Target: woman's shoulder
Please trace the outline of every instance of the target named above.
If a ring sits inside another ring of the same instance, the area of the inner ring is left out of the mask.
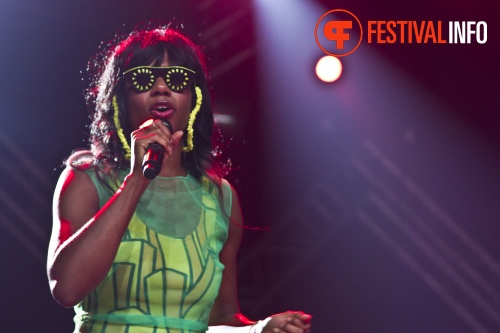
[[[233,203],[238,201],[238,197],[237,193],[235,189],[227,179],[221,177],[220,184],[224,200],[224,206],[230,211],[233,204]]]
[[[62,171],[59,177],[55,190],[54,199],[58,202],[78,202],[84,200],[89,197],[92,198],[97,198],[97,192],[95,184],[86,169],[78,168],[66,163],[66,167]]]
[[[103,180],[107,182],[114,180],[118,177],[123,173],[125,174],[129,172],[126,168],[120,169],[101,160],[97,160],[94,154],[89,150],[82,149],[73,151],[70,156],[66,159],[65,164],[66,168],[68,168],[74,171],[84,173],[91,177],[94,181],[95,178]]]
[[[70,156],[66,159],[64,163],[65,167],[61,174],[60,178],[66,179],[72,183],[83,185],[85,184],[90,185],[94,183],[92,177],[95,172],[93,167],[94,163],[94,157],[90,151],[81,149],[73,151]]]
[[[213,184],[211,185],[213,188],[217,188],[220,190],[222,190],[223,194],[229,194],[234,193],[234,189],[233,187],[227,179],[211,174],[206,175],[208,176],[202,176],[202,183],[209,184]]]
[[[103,163],[96,163],[95,157],[90,150],[84,150],[82,149],[73,151],[69,157],[65,160],[65,168],[61,175],[62,178],[67,178],[69,177],[79,184],[84,184],[91,185],[99,189],[102,187],[108,187],[102,183],[109,183],[111,180],[116,178],[117,171],[110,167],[106,167]]]
[[[227,179],[223,178],[221,180],[221,187],[226,190],[230,190],[234,191],[234,188]]]
[[[81,150],[76,150],[72,152],[70,156],[66,159],[65,164],[66,166],[76,170],[88,170],[94,163],[94,156],[90,150],[79,149]]]

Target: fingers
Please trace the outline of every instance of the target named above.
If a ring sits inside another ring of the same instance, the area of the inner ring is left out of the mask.
[[[293,317],[288,317],[285,322],[281,324],[279,328],[274,330],[275,333],[279,333],[283,332],[290,333],[305,333],[309,332],[311,327],[310,323],[304,323],[301,318]]]
[[[171,127],[166,126],[164,122],[158,119],[159,120],[155,120],[152,124],[153,128],[155,128],[156,130],[157,125],[159,129],[165,136],[170,138],[170,141],[167,140],[171,148],[175,148],[179,144],[184,133],[183,131],[178,131],[174,133],[171,128]],[[166,148],[167,150],[167,147],[163,147]]]
[[[312,318],[312,316],[301,311],[288,311],[284,313],[287,314],[287,318],[291,318],[290,320],[300,326],[302,324],[309,324]]]
[[[172,136],[172,144],[173,148],[177,147],[181,141],[182,137],[184,133],[183,131],[176,131]]]
[[[131,166],[133,170],[142,170],[143,159],[150,144],[157,143],[163,147],[165,151],[164,156],[164,161],[170,157],[173,153],[174,148],[180,144],[183,133],[183,131],[179,131],[172,134],[170,130],[160,119],[154,120],[150,119],[142,124],[138,129],[132,132],[132,154],[133,158],[131,162]]]
[[[137,131],[134,131],[135,136],[135,140],[143,150],[145,152],[151,143],[157,143],[161,145],[165,150],[165,156],[167,157],[171,155],[174,147],[173,137],[171,132],[169,128],[159,119],[155,120],[150,119],[141,125]]]
[[[307,333],[311,332],[311,323],[312,316],[301,312],[295,312],[290,311],[273,316],[273,319],[268,328],[274,333]]]
[[[168,158],[168,156],[172,155],[173,149],[174,147],[172,135],[173,134],[171,131],[161,120],[157,119],[152,123],[154,134],[156,134],[157,138],[156,142],[163,146],[165,150],[165,158]]]
[[[301,312],[300,314],[299,312],[299,317],[302,322],[306,324],[310,324],[312,317],[311,315],[307,314]]]
[[[291,322],[287,322],[289,323],[284,323],[278,327],[273,328],[272,332],[275,333],[309,333],[311,332],[311,328],[310,324],[307,325],[303,327],[301,326],[297,326],[293,323]]]

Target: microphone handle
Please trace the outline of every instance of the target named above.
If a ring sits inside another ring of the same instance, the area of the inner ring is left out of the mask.
[[[165,152],[164,148],[160,144],[156,143],[153,143],[149,145],[146,153],[143,160],[143,175],[148,179],[154,179],[159,173],[161,169]],[[173,133],[173,129],[171,123],[166,119],[161,120],[167,128]]]

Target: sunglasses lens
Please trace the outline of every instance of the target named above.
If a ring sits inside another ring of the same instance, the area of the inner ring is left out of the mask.
[[[190,77],[189,73],[185,70],[181,68],[174,68],[170,70],[169,70],[166,75],[166,82],[170,89],[177,92],[181,91],[188,87],[189,83]]]
[[[150,69],[144,68],[137,68],[137,69],[131,72],[130,75],[130,80],[133,87],[139,91],[143,92],[149,90],[153,87],[155,79],[153,73]]]
[[[180,92],[187,88],[193,78],[194,72],[186,68],[174,66],[170,67],[154,67],[140,66],[142,67],[137,67],[125,72],[124,76],[126,80],[131,86],[134,89],[139,92],[145,92],[151,90],[155,83],[157,77],[163,77],[168,87],[173,91]]]

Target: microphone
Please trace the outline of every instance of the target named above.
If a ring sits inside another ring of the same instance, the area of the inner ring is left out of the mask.
[[[153,143],[148,146],[146,153],[144,157],[142,166],[143,168],[143,175],[148,179],[154,179],[159,173],[161,169],[165,152],[164,148],[160,144],[156,143]],[[166,119],[162,119],[163,124],[170,130],[170,133],[173,133],[173,128],[170,122]]]

